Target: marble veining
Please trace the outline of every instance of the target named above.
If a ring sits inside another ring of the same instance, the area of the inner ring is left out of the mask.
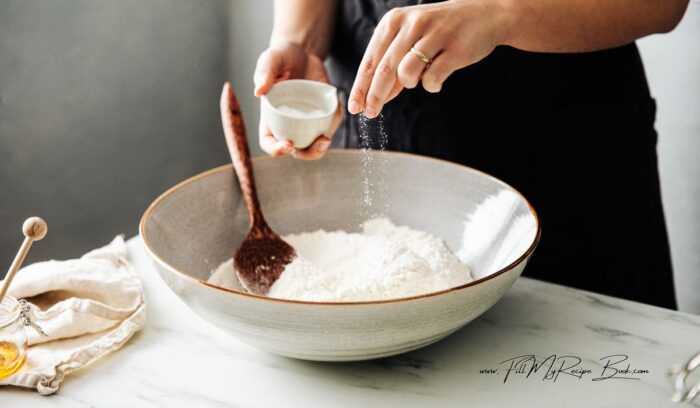
[[[322,407],[334,406],[401,407],[438,406],[454,407],[477,406],[500,407],[684,407],[670,402],[671,384],[667,374],[673,364],[683,362],[700,349],[700,317],[671,311],[524,278],[520,278],[502,300],[482,316],[461,330],[434,345],[403,355],[373,361],[341,364],[300,361],[277,356],[250,347],[198,318],[158,279],[138,239],[129,241],[130,256],[143,279],[149,308],[147,326],[120,351],[69,377],[55,396],[41,397],[34,392],[12,388],[0,388],[0,407],[172,407],[289,406]],[[647,371],[630,380],[616,378],[596,381],[611,355],[625,355],[629,360],[614,367],[622,369],[629,363],[632,369]],[[580,379],[568,373],[553,379],[545,379],[548,362],[569,365],[580,359],[579,367],[592,371]],[[528,376],[507,370],[512,361],[532,354],[543,367]]]

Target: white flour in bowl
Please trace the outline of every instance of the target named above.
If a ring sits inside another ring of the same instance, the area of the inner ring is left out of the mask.
[[[427,233],[395,225],[385,217],[365,222],[362,233],[350,233],[343,231],[328,232],[323,230],[284,236],[285,240],[296,249],[298,256],[286,269],[270,289],[269,297],[311,301],[362,301],[409,297],[447,289],[473,281],[470,271],[447,246],[443,241]],[[216,285],[236,289],[240,288],[232,266],[232,260],[228,260],[217,268],[210,277],[209,282]]]

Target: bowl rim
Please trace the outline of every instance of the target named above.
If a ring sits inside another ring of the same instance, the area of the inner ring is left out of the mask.
[[[384,304],[412,301],[435,297],[462,290],[498,277],[513,269],[528,258],[534,251],[538,244],[541,237],[541,224],[536,210],[523,194],[507,183],[489,174],[471,167],[441,159],[411,153],[388,151],[373,151],[369,154],[386,154],[398,156],[408,156],[415,159],[436,161],[446,165],[454,166],[483,175],[495,182],[510,189],[518,195],[527,205],[536,222],[537,230],[534,239],[526,251],[514,261],[493,273],[481,278],[461,285],[438,291],[407,297],[362,301],[345,301],[337,302],[296,300],[292,299],[276,298],[230,289],[215,285],[181,271],[161,258],[149,245],[147,235],[145,231],[145,225],[154,208],[176,191],[200,179],[216,173],[234,169],[231,163],[216,167],[190,177],[178,183],[161,194],[147,207],[139,223],[139,234],[144,245],[152,258],[168,269],[189,280],[204,286],[228,293],[262,301],[276,302],[290,304],[338,306]],[[328,154],[358,154],[357,149],[329,149]],[[253,162],[260,162],[273,160],[277,159],[269,156],[253,158]]]

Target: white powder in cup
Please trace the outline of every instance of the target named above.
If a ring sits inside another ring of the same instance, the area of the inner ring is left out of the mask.
[[[285,270],[271,288],[268,296],[278,298],[312,301],[365,301],[398,298],[421,295],[462,285],[473,280],[470,271],[447,246],[443,241],[427,233],[396,225],[385,217],[365,222],[362,233],[350,233],[343,231],[328,232],[323,230],[305,233],[288,235],[283,238],[297,251],[297,258],[287,266]],[[228,260],[218,267],[209,278],[209,283],[233,289],[240,289],[232,265],[232,260]]]
[[[283,113],[291,115],[300,118],[316,118],[322,116],[326,113],[324,111],[310,106],[298,104],[295,105],[283,104],[275,108]]]

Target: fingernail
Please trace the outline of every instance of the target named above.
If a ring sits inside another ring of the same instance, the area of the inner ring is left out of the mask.
[[[349,102],[348,109],[350,113],[358,113],[360,109],[358,101],[352,100]]]
[[[377,111],[373,108],[366,108],[364,111],[365,116],[369,117],[367,118],[372,118],[376,116],[377,116]]]
[[[324,142],[320,142],[318,146],[318,151],[323,152],[327,151],[330,145],[330,141],[326,141]]]

